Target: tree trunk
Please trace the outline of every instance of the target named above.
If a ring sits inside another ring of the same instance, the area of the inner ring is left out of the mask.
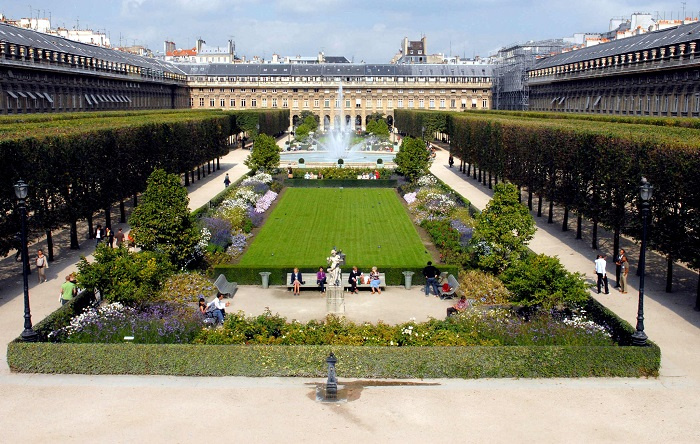
[[[592,236],[592,249],[597,250],[598,250],[598,237],[597,233],[598,229],[598,221],[594,219],[593,223]]]
[[[86,219],[88,224],[88,239],[90,239],[94,238],[93,222],[93,218],[92,214],[89,214]]]
[[[125,223],[126,221],[125,206],[123,198],[120,202],[119,206],[120,212],[120,223]]]
[[[549,203],[549,211],[548,220],[548,224],[552,224],[553,222],[553,209],[554,205],[553,200],[550,200]]]
[[[673,278],[673,269],[674,261],[673,256],[669,254],[667,257],[667,273],[666,286],[666,290],[667,294],[672,292]]]
[[[537,217],[541,217],[542,215],[542,211],[543,199],[541,194],[539,195],[538,196],[538,204],[537,213]]]
[[[564,212],[562,226],[562,231],[564,232],[568,231],[569,207],[567,206],[564,207]]]
[[[219,170],[221,169],[220,164],[220,157],[217,157],[216,160],[216,169]]]
[[[482,170],[483,169],[479,168],[478,175],[478,182],[481,182],[482,180]]]
[[[489,171],[488,176],[488,185],[489,189],[492,189],[492,173],[493,172]]]
[[[137,195],[138,194],[134,193],[133,198],[133,207],[136,208],[138,203],[137,199]]]
[[[494,185],[498,185],[498,176],[496,175],[494,175]]]
[[[187,172],[185,172],[184,177],[184,182],[185,186],[189,186],[190,182],[189,177],[189,173]]]
[[[201,178],[200,167],[198,166],[196,170],[197,170],[197,180],[201,180]]]
[[[52,233],[50,229],[46,229],[45,232],[46,233],[47,245],[48,260],[51,262],[54,261],[54,246],[52,237]]]
[[[582,239],[582,215],[581,213],[577,213],[577,228],[576,239]]]
[[[533,209],[533,195],[532,190],[530,186],[528,186],[528,205],[529,211],[532,211]]]
[[[620,233],[621,229],[619,225],[615,225],[614,229],[613,238],[613,257],[615,257],[618,255],[620,248]],[[619,280],[619,275],[618,277],[618,282]]]
[[[207,174],[211,174],[211,162],[209,161],[207,161]]]
[[[471,175],[471,164],[466,164],[465,173],[467,176]]]
[[[487,184],[487,173],[485,170],[482,177],[482,182],[483,186],[486,186]],[[490,172],[489,173],[490,175]]]
[[[77,221],[75,219],[70,221],[70,249],[75,250],[80,249],[79,243],[78,240],[77,225]]]
[[[191,177],[191,183],[194,183],[195,179],[195,174],[194,170],[192,170],[190,171]]]
[[[697,311],[700,311],[700,270],[698,273],[698,284],[696,290],[696,301],[694,309]]]
[[[477,179],[477,169],[476,165],[473,165],[473,179]]]
[[[104,209],[105,217],[105,227],[110,227],[111,230],[111,206]]]

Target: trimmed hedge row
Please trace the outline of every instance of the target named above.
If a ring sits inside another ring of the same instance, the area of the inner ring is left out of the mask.
[[[570,346],[496,347],[370,347],[344,346],[232,346],[195,345],[89,344],[24,343],[18,340],[8,345],[7,358],[10,369],[16,372],[39,373],[124,374],[269,377],[273,376],[322,377],[327,375],[326,358],[332,351],[338,359],[337,372],[340,378],[496,378],[575,377],[634,377],[657,376],[660,363],[660,350],[655,344],[645,347],[574,347]]]
[[[271,272],[269,279],[269,285],[279,285],[283,286],[287,284],[286,278],[286,274],[291,272],[296,265],[280,266],[262,266],[254,267],[223,264],[214,267],[213,277],[218,277],[219,274],[223,274],[231,282],[236,282],[240,285],[261,285],[261,279],[260,272]],[[413,271],[412,281],[413,285],[425,285],[425,279],[422,274],[422,267],[406,267],[395,266],[391,267],[379,267],[379,272],[385,273],[386,284],[390,286],[395,286],[404,285],[404,278],[403,271]],[[442,272],[447,272],[457,277],[459,269],[456,265],[437,264],[437,268]],[[316,273],[321,265],[325,267],[326,264],[320,264],[316,267],[300,267],[300,271],[304,273]],[[372,265],[366,266],[358,264],[358,269],[367,273],[371,269]],[[351,265],[347,265],[342,267],[344,279],[348,275]]]
[[[354,179],[284,179],[284,185],[290,187],[313,188],[332,188],[336,187],[355,188],[396,188],[399,182],[395,179],[380,179],[378,180]]]

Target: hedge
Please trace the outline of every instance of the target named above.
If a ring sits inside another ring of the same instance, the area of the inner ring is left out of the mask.
[[[325,179],[321,180],[317,179],[284,179],[284,186],[293,187],[316,188],[331,188],[335,187],[356,188],[396,188],[399,182],[395,179],[381,179],[377,180],[359,179]]]
[[[85,308],[90,307],[95,301],[95,294],[91,291],[83,290],[73,299],[50,314],[41,321],[33,326],[33,330],[37,333],[40,341],[47,341],[49,333],[69,324],[71,318],[83,312]]]
[[[8,344],[7,358],[10,369],[15,372],[38,373],[127,374],[199,376],[296,377],[327,377],[326,358],[332,351],[338,359],[337,373],[340,378],[497,378],[574,377],[634,377],[657,376],[660,365],[660,349],[654,344],[644,347],[575,347],[571,346],[455,347],[368,347],[346,346],[236,346],[197,345],[87,344],[25,343],[18,340]]]
[[[286,273],[291,273],[296,265],[280,266],[262,266],[254,267],[222,264],[214,267],[213,277],[218,277],[219,274],[223,274],[231,282],[236,282],[240,285],[261,285],[261,279],[260,272],[271,272],[269,279],[269,284],[283,286],[287,284],[286,277]],[[425,280],[422,274],[422,267],[409,267],[393,266],[391,267],[379,267],[379,273],[385,273],[386,284],[390,286],[395,286],[404,285],[404,278],[403,271],[413,271],[412,285],[425,285]],[[436,264],[437,268],[442,272],[447,272],[457,277],[459,269],[457,265]],[[301,267],[300,271],[304,273],[316,273],[319,268],[307,268]],[[349,265],[341,267],[344,276],[347,276],[351,268]],[[369,266],[358,264],[358,270],[371,270],[372,265]],[[320,267],[326,264],[319,264]]]

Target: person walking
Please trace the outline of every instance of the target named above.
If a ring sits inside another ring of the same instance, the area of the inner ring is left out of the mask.
[[[106,227],[105,232],[105,237],[107,244],[111,247],[109,248],[113,248],[114,238],[114,234],[110,227]]]
[[[433,266],[431,261],[428,261],[426,267],[424,267],[423,272],[426,281],[424,291],[426,297],[430,295],[430,288],[432,288],[437,298],[439,295],[438,280],[440,273],[438,269],[434,266]]]
[[[627,278],[629,271],[629,262],[626,256],[622,255],[621,264],[620,287],[620,292],[626,295],[628,286],[627,285]]]
[[[115,237],[116,241],[116,247],[119,249],[124,241],[125,236],[123,232],[123,229],[120,227],[114,237]]]
[[[454,164],[454,159],[452,154],[450,154],[448,161],[449,167],[452,168]]]
[[[48,267],[48,262],[41,249],[39,249],[37,253],[36,264],[37,269],[38,273],[38,283],[47,282],[45,271]]]
[[[226,173],[224,181],[225,188],[229,187],[229,186],[231,182],[228,173]]]
[[[98,224],[95,232],[96,246],[98,246],[103,239],[104,237],[104,233],[100,224]]]
[[[621,287],[621,281],[620,283],[621,276],[622,260],[624,256],[625,258],[625,251],[624,249],[620,249],[618,254],[615,258],[616,270],[616,287],[619,288]]]
[[[597,259],[595,261],[595,272],[597,276],[597,293],[600,294],[601,292],[601,287],[604,283],[605,294],[609,294],[609,290],[607,277],[606,272],[606,263],[604,255],[597,255]]]

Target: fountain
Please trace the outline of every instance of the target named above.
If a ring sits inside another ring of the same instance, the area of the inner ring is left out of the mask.
[[[293,162],[297,162],[299,158],[304,158],[304,163],[337,164],[339,159],[343,159],[343,164],[358,164],[364,166],[376,166],[378,159],[382,159],[383,164],[392,163],[396,153],[392,151],[370,151],[370,148],[378,142],[378,138],[371,135],[357,143],[353,143],[356,137],[354,129],[351,125],[352,118],[347,122],[343,110],[344,98],[342,81],[338,87],[336,103],[333,115],[327,124],[332,127],[324,133],[318,133],[310,134],[311,146],[317,146],[316,151],[297,153],[285,152],[281,154],[281,165],[287,165]]]

